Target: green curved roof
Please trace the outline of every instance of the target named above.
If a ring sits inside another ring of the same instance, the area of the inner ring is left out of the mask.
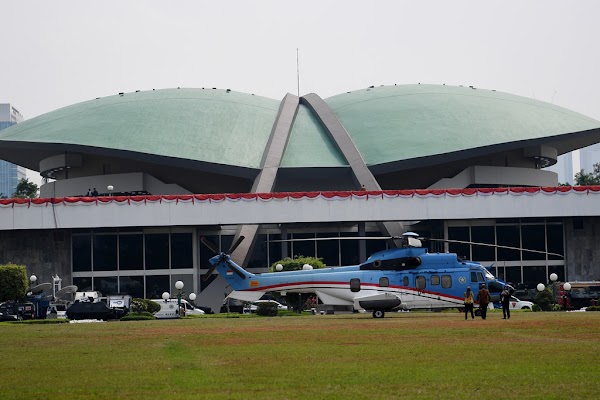
[[[69,144],[123,150],[174,157],[185,159],[253,168],[259,168],[263,153],[279,108],[279,101],[243,93],[213,89],[165,89],[130,93],[91,100],[54,111],[26,121],[0,133],[0,140]]]
[[[23,122],[0,132],[0,141],[68,145],[120,150],[246,168],[259,169],[281,101],[227,90],[207,89],[162,89],[100,98],[66,107]],[[600,128],[600,122],[569,110],[540,101],[488,90],[440,85],[403,85],[374,87],[342,94],[325,99],[347,131],[366,162],[370,166],[420,158],[499,144],[554,136]],[[344,167],[348,164],[320,122],[304,105],[300,104],[282,160],[282,167]]]
[[[373,165],[464,150],[510,142],[547,137],[599,128],[600,122],[572,111],[544,102],[505,93],[468,87],[458,87],[442,85],[420,85],[409,85],[375,87],[338,95],[325,99],[346,129],[368,165]]]

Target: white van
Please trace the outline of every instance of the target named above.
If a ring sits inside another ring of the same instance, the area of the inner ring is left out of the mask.
[[[164,299],[153,299],[151,300],[157,303],[162,307],[159,311],[154,314],[157,319],[168,319],[179,318],[178,303],[177,299],[162,300]],[[196,308],[191,305],[187,300],[183,299],[181,301],[182,308],[184,308],[187,315],[193,315],[204,314],[204,311]]]

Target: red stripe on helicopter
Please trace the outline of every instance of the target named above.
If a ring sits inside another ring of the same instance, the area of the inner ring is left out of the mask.
[[[298,282],[265,286],[256,287],[240,290],[241,291],[261,291],[277,289],[286,289],[288,290],[299,286],[312,285],[312,286],[319,285],[329,285],[342,286],[341,289],[345,289],[349,288],[349,283],[345,282],[329,281],[306,281],[302,282]],[[429,296],[436,296],[458,300],[462,301],[463,298],[449,294],[430,291],[428,290],[419,290],[415,288],[391,285],[383,288],[376,283],[361,283],[361,286],[366,286],[372,288],[376,288],[379,290],[393,289],[410,291]]]

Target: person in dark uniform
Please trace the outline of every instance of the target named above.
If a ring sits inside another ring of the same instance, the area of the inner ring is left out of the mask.
[[[502,306],[503,314],[503,319],[510,319],[510,303],[511,295],[509,289],[508,291],[508,286],[505,286],[503,291],[501,293],[500,297]]]
[[[479,303],[480,310],[482,319],[484,320],[486,319],[487,309],[491,299],[490,293],[486,288],[485,284],[481,284],[480,289],[477,295],[477,300]]]
[[[474,314],[473,310],[474,304],[474,297],[470,287],[467,287],[466,291],[464,294],[464,304],[465,320],[469,319],[468,318],[468,313],[470,312],[472,319],[474,319]]]

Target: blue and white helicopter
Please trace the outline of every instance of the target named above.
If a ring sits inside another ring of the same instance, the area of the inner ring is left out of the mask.
[[[463,295],[469,285],[476,292],[484,284],[490,292],[493,301],[499,301],[500,293],[507,284],[496,278],[479,263],[461,260],[455,253],[429,253],[415,233],[407,232],[401,237],[383,238],[401,240],[401,247],[381,251],[373,254],[364,262],[358,265],[328,268],[254,274],[247,271],[232,261],[227,253],[222,252],[208,260],[212,266],[204,277],[210,276],[216,268],[234,290],[228,297],[245,301],[256,301],[268,292],[293,293],[313,293],[324,305],[335,305],[352,306],[356,310],[371,311],[374,318],[383,318],[387,311],[426,309],[459,308],[463,306]],[[241,235],[228,252],[232,253],[244,238]],[[482,243],[456,241],[440,239],[427,239],[439,241],[480,244]],[[202,242],[217,253],[215,246],[203,238]],[[504,246],[491,245],[495,247],[508,247]]]

